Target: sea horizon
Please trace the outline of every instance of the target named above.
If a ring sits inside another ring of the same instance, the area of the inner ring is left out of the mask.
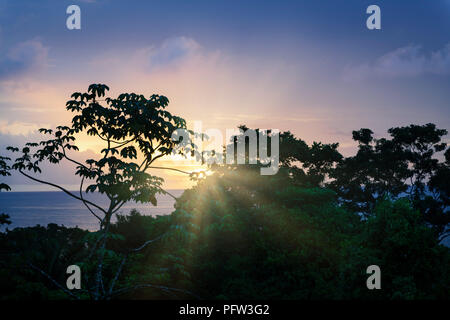
[[[11,192],[0,192],[0,213],[8,214],[12,223],[1,228],[2,231],[7,229],[11,230],[18,227],[32,227],[37,225],[46,226],[51,223],[53,223],[67,227],[76,227],[92,231],[98,230],[99,226],[98,219],[93,216],[81,201],[71,197],[62,191],[11,191]],[[157,194],[157,206],[154,206],[150,203],[138,203],[131,201],[125,204],[118,212],[118,214],[127,214],[133,209],[138,210],[141,214],[154,216],[171,214],[174,210],[174,200],[170,195]],[[92,193],[85,196],[84,198],[102,206],[106,206],[108,200],[105,196],[98,193]],[[184,189],[168,189],[167,191],[177,197],[181,195]],[[80,191],[70,191],[76,194]],[[115,222],[115,215],[111,220]]]

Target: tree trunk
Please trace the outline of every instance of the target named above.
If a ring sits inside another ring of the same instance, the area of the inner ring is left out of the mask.
[[[97,257],[97,267],[95,279],[94,300],[102,300],[105,294],[103,286],[103,280],[102,275],[103,263],[105,252],[106,245],[112,212],[113,205],[111,202],[110,208],[104,220],[102,237],[103,237],[99,246]]]

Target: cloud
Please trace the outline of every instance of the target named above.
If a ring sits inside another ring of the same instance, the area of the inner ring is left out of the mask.
[[[158,47],[153,46],[142,49],[139,51],[138,55],[143,57],[147,61],[147,65],[151,68],[156,68],[170,66],[181,62],[199,53],[201,47],[194,39],[186,37],[176,37],[174,38],[170,38],[166,40]]]
[[[233,114],[229,115],[225,114],[212,114],[213,118],[217,120],[230,120],[235,121],[236,125],[246,121],[252,120],[256,121],[260,120],[264,120],[268,117],[266,115],[256,114]],[[320,122],[329,120],[325,118],[307,117],[287,117],[271,116],[271,120],[275,121],[294,122],[308,122],[306,123],[315,122]]]
[[[47,126],[43,125],[40,126],[36,124],[23,122],[10,122],[2,120],[0,120],[0,133],[2,134],[11,135],[15,136],[20,135],[26,136],[37,131],[38,129],[42,127],[46,127]]]
[[[414,77],[428,74],[443,75],[450,75],[450,42],[445,47],[429,54],[425,54],[421,46],[417,45],[411,45],[399,48],[380,57],[373,64],[364,64],[357,66],[348,66],[344,71],[344,80],[360,80],[372,77],[394,78],[397,77]]]
[[[76,167],[73,163],[65,160],[58,164],[54,164],[47,162],[40,163],[40,167],[43,173],[30,173],[35,177],[58,184],[70,190],[78,190],[80,182],[80,177],[75,175]],[[37,142],[46,138],[38,133],[31,133],[27,136],[21,135],[13,135],[0,132],[0,154],[8,157],[12,159],[10,163],[11,165],[16,158],[22,155],[19,153],[12,153],[6,150],[6,146],[12,146],[22,148],[26,142]],[[12,187],[13,191],[44,191],[42,190],[56,191],[56,189],[31,181],[13,170],[12,176],[6,177],[2,177],[2,182],[6,183]],[[77,152],[72,150],[70,157],[76,161],[83,162],[87,159],[92,158],[97,158],[100,156],[91,150]],[[0,123],[0,128],[2,127]]]
[[[36,70],[46,66],[47,64],[48,48],[46,47],[40,42],[36,40],[30,40],[21,43],[10,49],[6,56],[0,60],[0,80],[4,80]]]

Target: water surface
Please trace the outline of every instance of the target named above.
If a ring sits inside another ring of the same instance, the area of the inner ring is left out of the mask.
[[[92,215],[82,202],[69,196],[63,192],[0,192],[0,213],[7,213],[11,218],[12,224],[8,226],[9,229],[39,225],[45,226],[50,223],[54,223],[68,227],[77,227],[89,230],[97,230],[99,226],[98,219]],[[140,203],[130,202],[124,205],[120,210],[121,213],[127,214],[134,208],[138,210],[141,214],[153,216],[170,214],[174,209],[174,199],[167,195],[157,195],[157,205],[156,207],[148,203],[144,204]],[[87,199],[103,207],[107,207],[108,199],[97,193],[89,194]],[[177,197],[181,195],[184,190],[167,190],[172,194]]]

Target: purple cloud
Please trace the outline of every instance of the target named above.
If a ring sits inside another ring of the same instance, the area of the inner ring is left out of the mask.
[[[397,77],[413,77],[427,74],[444,75],[450,75],[450,43],[441,49],[427,54],[424,53],[421,46],[417,45],[411,45],[399,48],[384,55],[377,59],[372,64],[364,64],[356,66],[348,66],[344,71],[344,80],[360,80],[372,77],[392,78]]]
[[[0,60],[0,80],[6,79],[27,73],[31,71],[39,69],[46,66],[47,64],[48,49],[40,42],[36,40],[30,40],[21,43],[10,49],[6,56]]]
[[[191,57],[198,53],[201,47],[194,39],[186,37],[177,37],[173,38],[170,38],[164,41],[161,45],[157,47],[153,46],[141,50],[141,54],[143,54],[150,68],[155,68],[167,66],[172,65],[178,62],[182,61]]]

